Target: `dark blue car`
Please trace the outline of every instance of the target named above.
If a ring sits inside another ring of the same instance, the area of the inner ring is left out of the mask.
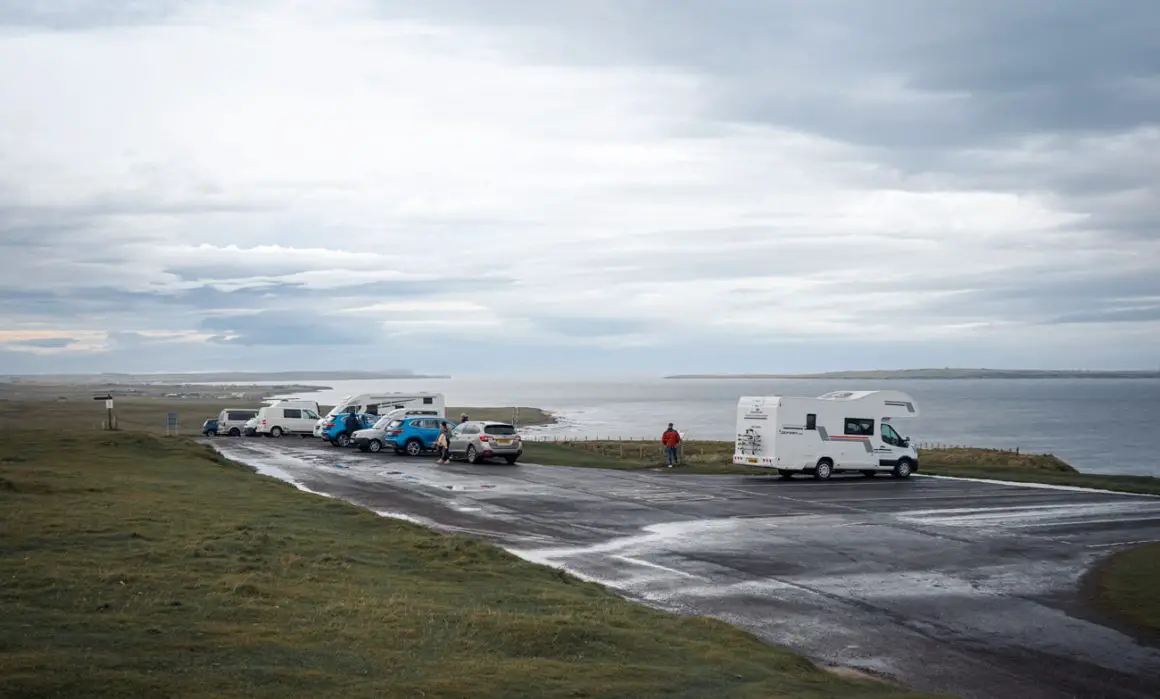
[[[215,418],[205,419],[202,428],[202,435],[207,437],[216,435],[218,424],[218,420]]]

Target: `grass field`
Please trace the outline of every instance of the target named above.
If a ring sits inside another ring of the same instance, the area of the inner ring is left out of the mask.
[[[125,397],[115,399],[116,426],[121,430],[150,432],[160,434],[165,433],[167,412],[175,412],[178,416],[178,434],[197,435],[205,419],[215,418],[223,408],[260,408],[264,404],[258,401],[174,399],[155,397]],[[7,429],[40,425],[65,424],[82,429],[101,429],[106,420],[106,413],[102,402],[93,401],[90,395],[80,395],[61,400],[0,400],[0,428]],[[448,407],[445,412],[448,418],[457,420],[460,414],[467,413],[471,419],[477,419],[509,421],[513,419],[513,407]],[[526,426],[550,424],[556,420],[551,414],[535,408],[520,407],[520,424]],[[321,406],[325,413],[331,406]]]
[[[1160,642],[1160,585],[1156,585],[1160,577],[1160,541],[1117,552],[1104,561],[1093,573],[1092,588],[1092,601],[1103,611],[1130,627]]]
[[[1141,476],[1120,476],[1081,473],[1055,456],[973,448],[921,449],[919,455],[921,473],[928,474],[1079,486],[1135,493],[1160,494],[1160,478]],[[629,441],[601,440],[588,441],[528,442],[525,448],[525,460],[533,463],[628,470],[664,468],[663,448],[656,441]],[[688,441],[683,446],[682,464],[671,472],[698,473],[733,473],[769,475],[770,470],[739,467],[732,464],[734,446],[731,442],[711,441]]]
[[[880,682],[847,680],[719,621],[674,616],[631,603],[602,589],[466,538],[443,535],[264,478],[188,440],[132,432],[17,430],[7,432],[0,448],[0,670],[4,697],[474,697],[754,697],[785,699],[919,697]]]

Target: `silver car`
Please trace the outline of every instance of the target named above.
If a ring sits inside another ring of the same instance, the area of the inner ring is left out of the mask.
[[[522,440],[514,426],[508,423],[492,421],[468,421],[455,426],[451,434],[450,449],[452,459],[463,459],[472,464],[494,458],[501,458],[514,465],[522,454]]]

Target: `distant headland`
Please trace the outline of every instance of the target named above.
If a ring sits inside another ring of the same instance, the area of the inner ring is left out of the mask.
[[[408,379],[447,379],[451,376],[418,374],[412,371],[395,369],[378,372],[368,371],[296,371],[240,372],[168,373],[132,374],[126,373],[70,374],[46,375],[8,375],[7,380],[14,382],[40,382],[85,384],[96,383],[141,384],[179,384],[190,383],[209,384],[226,383],[318,381]]]
[[[1045,370],[946,368],[936,369],[921,369],[845,371],[814,373],[710,373],[669,375],[665,379],[827,379],[862,380],[926,379],[1153,379],[1160,378],[1160,371],[1132,370]]]

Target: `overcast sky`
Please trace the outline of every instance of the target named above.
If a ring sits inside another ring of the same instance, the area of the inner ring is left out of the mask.
[[[469,0],[285,2],[0,0],[0,372],[409,368],[440,373],[782,371],[941,366],[1160,368],[1160,4],[1152,0],[943,0],[574,0]]]

